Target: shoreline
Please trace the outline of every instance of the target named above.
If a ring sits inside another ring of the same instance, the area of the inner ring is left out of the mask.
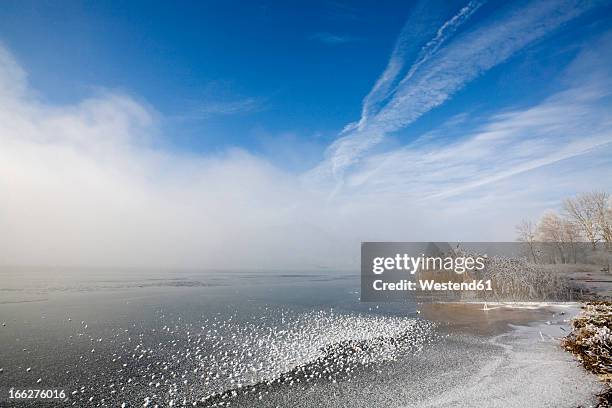
[[[563,311],[555,310],[554,307],[559,308],[558,304],[541,302],[505,303],[481,302],[435,302],[421,305],[420,315],[439,324],[440,328],[477,336],[489,336],[501,334],[510,331],[513,325],[519,326],[546,320]],[[579,303],[571,303],[576,307]]]
[[[579,359],[563,348],[564,339],[572,332],[572,321],[580,315],[586,302],[558,303],[498,303],[472,302],[463,304],[449,303],[423,305],[423,313],[425,317],[441,324],[442,329],[450,333],[461,333],[485,337],[491,345],[501,347],[503,353],[494,360],[484,365],[479,373],[473,375],[466,390],[483,398],[483,406],[497,406],[487,402],[505,395],[504,403],[498,406],[547,406],[547,399],[533,400],[535,394],[525,393],[525,388],[533,388],[532,383],[538,384],[538,390],[550,390],[553,384],[563,384],[565,388],[558,386],[559,394],[547,393],[548,402],[556,401],[558,406],[570,406],[570,400],[578,395],[586,399],[579,406],[605,407],[609,402],[604,395],[610,389],[598,376],[584,369]],[[452,389],[421,406],[459,406],[466,401],[464,391]],[[514,377],[529,377],[531,382],[520,381]],[[571,389],[574,395],[567,395],[562,389]],[[469,401],[472,406],[482,406],[476,401]],[[506,369],[510,367],[514,369],[510,376]],[[514,402],[507,399],[510,395]]]

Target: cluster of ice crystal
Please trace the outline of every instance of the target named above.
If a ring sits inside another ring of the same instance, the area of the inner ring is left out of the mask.
[[[159,319],[164,323],[156,328],[136,330],[136,326],[116,331],[110,339],[87,337],[84,321],[80,336],[97,346],[78,357],[85,367],[92,362],[103,369],[94,374],[89,373],[78,381],[68,400],[76,406],[86,402],[88,406],[183,406],[187,405],[228,406],[236,396],[249,394],[258,399],[266,398],[266,387],[278,385],[307,387],[320,381],[335,382],[341,379],[350,381],[352,373],[361,367],[396,359],[403,354],[417,352],[432,339],[432,324],[421,319],[375,315],[341,314],[326,310],[304,313],[263,307],[262,311],[247,319],[236,313],[220,314],[189,322],[160,313]]]

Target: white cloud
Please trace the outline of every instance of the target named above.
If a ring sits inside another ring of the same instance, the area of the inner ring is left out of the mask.
[[[200,157],[158,151],[152,147],[156,132],[156,118],[150,111],[125,95],[107,93],[71,106],[51,106],[36,99],[28,89],[23,72],[5,49],[0,49],[0,188],[0,264],[149,265],[171,265],[200,267],[273,266],[276,262],[270,251],[284,240],[291,244],[291,238],[270,232],[295,221],[302,193],[291,178],[269,164],[242,151],[232,151],[222,156]],[[286,264],[290,257],[280,245],[278,264]]]

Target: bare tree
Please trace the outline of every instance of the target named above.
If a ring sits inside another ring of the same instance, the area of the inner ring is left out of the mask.
[[[565,221],[555,213],[551,212],[546,212],[538,224],[537,229],[537,239],[543,242],[551,243],[559,252],[561,263],[566,263],[566,257],[563,243],[566,242],[565,229]],[[551,261],[556,257],[553,253]]]
[[[571,254],[573,257],[573,262],[576,263],[577,261],[576,246],[576,242],[580,242],[580,228],[572,221],[567,219],[563,219],[562,223],[564,242],[569,243]]]
[[[567,263],[571,262],[576,263],[585,256],[594,255],[598,248],[597,242],[605,242],[604,255],[609,263],[612,258],[612,197],[610,193],[594,191],[580,194],[574,197],[568,198],[563,201],[564,213],[560,215],[554,212],[548,212],[535,224],[528,220],[524,220],[516,226],[517,241],[527,243],[533,262]],[[580,242],[590,242],[593,249],[592,254],[585,254],[581,246],[576,244]]]
[[[607,245],[609,247],[612,242],[612,201],[608,193],[604,192],[593,192],[588,194],[589,197],[595,210],[595,220],[598,232],[601,238]]]
[[[536,250],[535,252],[536,231],[536,227],[531,221],[527,220],[522,220],[521,223],[516,226],[516,230],[518,235],[517,239],[518,241],[527,243],[530,251],[532,255],[534,263],[537,263]]]
[[[606,224],[609,228],[607,230],[609,234],[612,224],[612,198],[611,196],[608,200],[607,207],[605,213]],[[611,245],[611,241],[606,241],[609,245],[609,249],[612,249],[610,243]],[[612,237],[608,235],[609,238],[612,238]]]
[[[584,236],[592,245],[594,249],[599,239],[599,228],[597,220],[597,213],[598,213],[595,196],[599,193],[585,193],[573,198],[564,199],[563,207],[568,218],[578,226]]]

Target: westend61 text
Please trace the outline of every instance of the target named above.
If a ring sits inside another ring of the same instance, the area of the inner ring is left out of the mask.
[[[414,291],[418,290],[425,291],[492,291],[492,285],[491,280],[474,280],[467,282],[454,282],[450,281],[446,282],[437,282],[433,280],[418,280],[418,283],[410,280],[402,280],[395,282],[385,282],[382,280],[374,280],[372,286],[375,291]]]

